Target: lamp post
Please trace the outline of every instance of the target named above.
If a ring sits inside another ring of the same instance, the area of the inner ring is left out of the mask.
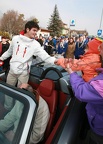
[[[75,20],[73,18],[70,22],[69,27],[69,36],[71,36],[71,32],[70,28],[71,26],[75,26]]]
[[[69,38],[71,35],[70,24],[69,25]]]
[[[101,29],[102,20],[103,16],[103,8],[102,10],[100,22],[100,26],[99,29]]]

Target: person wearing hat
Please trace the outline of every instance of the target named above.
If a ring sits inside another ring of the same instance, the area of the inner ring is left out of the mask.
[[[75,55],[75,59],[79,59],[81,55],[82,55],[86,52],[84,50],[87,43],[88,42],[84,41],[83,35],[81,33],[79,36],[79,39],[76,43],[74,54]]]
[[[70,66],[73,71],[82,71],[82,76],[83,78],[86,82],[91,80],[94,77],[98,75],[98,71],[97,73],[96,68],[100,68],[101,66],[101,58],[99,54],[100,54],[100,52],[98,48],[99,46],[103,41],[102,39],[96,38],[94,39],[89,42],[88,43],[85,49],[85,53],[84,55],[79,58],[81,59],[68,59],[70,60],[62,58],[57,61],[57,64],[62,66],[64,68],[67,66],[64,64],[66,60],[68,64],[69,63]]]
[[[72,87],[74,94],[75,97],[81,101],[87,103],[86,106],[86,110],[88,121],[90,126],[90,130],[88,132],[87,137],[85,143],[86,144],[103,144],[103,44],[102,42],[98,48],[100,52],[102,63],[102,67],[96,69],[99,73],[96,77],[92,78],[89,82],[85,82],[81,76],[80,76],[72,70],[68,62],[66,70],[69,74],[70,76],[70,83]],[[95,46],[94,48],[96,48],[96,43]],[[91,45],[92,47],[92,43],[90,43]]]
[[[67,44],[65,44],[65,37],[63,36],[61,36],[59,44],[58,43],[57,54],[58,54],[62,56],[66,55],[65,54],[66,48],[66,46],[68,43],[67,41]]]
[[[64,59],[66,56],[66,52],[68,48],[69,40],[68,36],[65,36],[64,45],[65,48],[64,53]]]

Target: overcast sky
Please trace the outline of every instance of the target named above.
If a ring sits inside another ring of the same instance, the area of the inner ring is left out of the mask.
[[[40,26],[46,28],[48,24],[49,20],[49,19],[53,13],[53,12],[55,5],[56,4],[61,18],[64,23],[68,24],[68,28],[72,19],[75,20],[75,27],[72,26],[70,27],[71,29],[84,30],[84,29],[88,31],[90,35],[96,35],[97,33],[97,31],[100,27],[101,16],[103,7],[103,0],[2,0],[2,2],[0,4],[0,11],[3,13],[8,11],[6,10],[14,10],[19,12],[17,13],[23,13],[26,19],[32,16],[35,16],[39,21]],[[103,17],[102,15],[102,21],[101,28],[103,31]]]

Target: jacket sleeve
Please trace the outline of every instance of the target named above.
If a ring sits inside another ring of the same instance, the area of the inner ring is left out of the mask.
[[[73,59],[73,62],[69,62],[70,66],[73,71],[78,71],[83,70],[86,66],[86,64],[83,60],[79,59]]]
[[[55,57],[51,57],[47,52],[40,47],[36,48],[36,50],[34,54],[36,56],[37,56],[43,60],[41,61],[46,61],[44,62],[48,63],[54,64],[54,61],[57,59]]]
[[[83,60],[79,59],[80,60],[76,59],[72,59],[74,60],[70,62],[69,63],[70,68],[74,71],[79,71],[83,70],[86,66],[86,64]],[[59,58],[57,62],[57,64],[63,67],[64,69],[66,65],[63,63],[65,63],[65,59],[63,58]]]
[[[78,74],[74,72],[75,73],[70,74],[70,81],[72,88],[74,92],[75,97],[79,99],[79,100],[84,102],[99,103],[103,103],[103,99],[100,95],[95,89],[92,85],[89,84],[89,82],[85,82],[82,78],[82,77],[78,75]]]

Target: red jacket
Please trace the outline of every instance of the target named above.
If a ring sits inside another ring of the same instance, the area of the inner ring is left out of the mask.
[[[90,80],[94,77],[98,75],[97,71],[96,70],[96,69],[101,67],[100,56],[101,55],[97,54],[89,53],[91,54],[87,53],[85,54],[79,59],[73,59],[73,60],[69,62],[70,66],[73,71],[82,71],[83,76],[82,74],[83,79],[86,81],[86,82]],[[64,63],[65,59],[63,58],[59,58],[61,59],[58,59],[57,65],[59,65],[63,67],[64,69],[66,66]]]
[[[100,60],[100,56],[97,54],[87,54],[83,55],[80,59],[74,59],[73,62],[70,63],[70,67],[71,67],[73,71],[77,71],[81,70],[83,74],[82,78],[83,76],[83,78],[86,82],[90,80],[94,77],[98,75],[97,71],[96,73],[96,68],[100,68],[101,66]]]

